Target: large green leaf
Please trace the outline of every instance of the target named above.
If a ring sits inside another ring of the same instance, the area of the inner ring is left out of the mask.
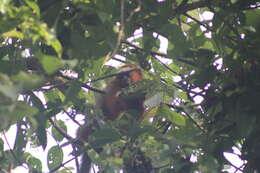
[[[40,61],[44,69],[48,74],[52,74],[59,70],[63,65],[61,61],[62,60],[54,56],[44,55],[40,58]]]
[[[41,160],[38,160],[40,159],[34,157],[29,153],[25,153],[26,161],[27,165],[28,163],[29,168],[33,170],[34,171],[36,171],[41,172],[42,170],[42,165]]]
[[[98,148],[104,146],[106,144],[108,144],[116,141],[120,139],[120,135],[115,129],[111,128],[100,128],[102,129],[98,129],[92,134],[91,135],[91,143],[90,141],[91,145],[95,148]]]
[[[47,157],[47,161],[49,170],[52,170],[56,168],[62,164],[63,160],[63,150],[58,146],[53,146],[53,147],[49,149]]]

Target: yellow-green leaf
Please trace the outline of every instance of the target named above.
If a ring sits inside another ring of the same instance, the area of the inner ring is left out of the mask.
[[[40,61],[45,71],[49,74],[51,74],[57,71],[63,66],[61,60],[58,58],[54,56],[44,55],[41,59],[40,57]]]
[[[170,121],[177,125],[181,126],[185,126],[186,124],[186,120],[183,114],[182,116],[181,114],[176,112],[172,112],[172,113],[169,117]]]
[[[11,30],[11,31],[3,33],[2,36],[6,38],[11,37],[20,38],[18,39],[23,39],[24,38],[24,34],[21,32],[15,30]]]

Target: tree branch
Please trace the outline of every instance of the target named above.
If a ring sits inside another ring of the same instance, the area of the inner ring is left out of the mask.
[[[82,87],[87,89],[101,94],[105,94],[105,91],[92,87],[80,81],[78,82],[80,82]],[[59,75],[60,76],[65,79],[71,81],[71,80],[75,80],[75,79],[64,75],[60,72],[58,73]]]
[[[152,57],[157,61],[164,67],[171,72],[176,75],[180,76],[182,75],[178,73],[170,68],[169,66],[164,63],[154,55],[152,53]]]
[[[81,85],[82,87],[90,90],[101,94],[105,94],[105,91],[92,87],[82,82],[81,81]]]
[[[69,112],[64,109],[63,108],[63,112],[66,113],[67,116],[75,123],[79,126],[81,126],[81,124],[76,120],[75,119]]]

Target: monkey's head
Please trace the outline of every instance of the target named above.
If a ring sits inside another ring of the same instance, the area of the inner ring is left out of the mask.
[[[122,88],[124,88],[143,79],[143,76],[141,70],[138,66],[131,64],[127,64],[125,65],[121,67],[120,67],[118,76],[117,77],[117,78],[120,82],[120,86],[121,84]]]

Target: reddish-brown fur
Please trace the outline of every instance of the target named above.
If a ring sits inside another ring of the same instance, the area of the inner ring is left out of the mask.
[[[135,83],[143,79],[143,76],[140,69],[135,66],[131,64],[128,64],[120,68],[122,69],[126,68],[130,69],[129,72],[129,84],[126,85],[121,77],[118,76],[113,79],[108,85],[106,89],[106,93],[104,96],[104,101],[102,107],[103,112],[105,117],[108,119],[113,120],[117,118],[120,114],[121,113],[130,109],[137,109],[138,113],[142,114],[143,112],[143,97],[138,98],[134,100],[129,100],[121,98],[120,98],[119,94],[122,90],[123,88],[129,86],[127,85]]]

